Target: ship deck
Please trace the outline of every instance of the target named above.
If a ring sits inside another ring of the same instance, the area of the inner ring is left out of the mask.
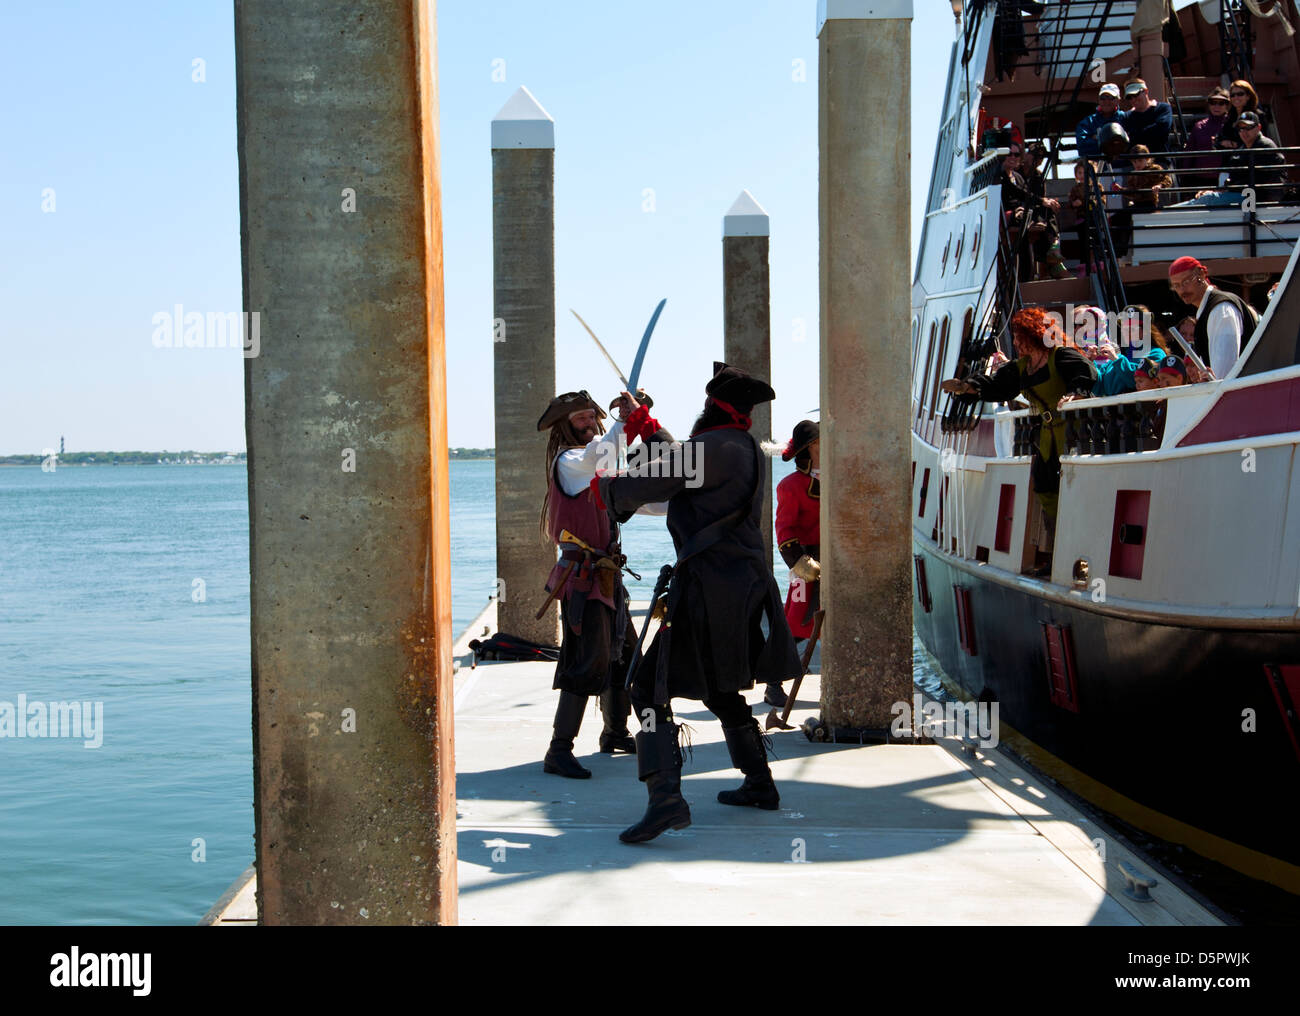
[[[693,825],[644,845],[624,846],[616,834],[641,816],[647,799],[632,756],[597,754],[600,717],[588,713],[574,750],[594,778],[576,782],[541,772],[553,714],[552,663],[482,663],[471,669],[467,642],[494,622],[491,606],[454,647],[460,665],[455,684],[460,924],[469,925],[785,924],[1218,925],[1224,922],[1067,802],[1044,780],[997,751],[967,755],[954,737],[923,745],[838,745],[810,743],[799,730],[772,733],[779,759],[771,762],[782,805],[775,813],[717,804],[716,791],[738,785],[717,721],[699,704],[679,699],[677,718],[693,728],[694,750],[683,771],[683,794],[691,804]],[[204,918],[204,925],[255,926],[255,876],[251,866]],[[1126,898],[1122,861],[1159,878],[1149,903]],[[818,712],[819,674],[808,675],[789,720],[795,725]],[[758,688],[747,695],[761,723],[768,711]]]

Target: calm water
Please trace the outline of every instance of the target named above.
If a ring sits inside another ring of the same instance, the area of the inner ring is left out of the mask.
[[[103,744],[90,750],[78,739],[0,738],[0,868],[6,882],[0,896],[0,924],[193,924],[253,859],[247,492],[245,467],[136,467],[0,468],[0,700],[103,702]],[[452,463],[453,624],[458,633],[481,611],[494,587],[493,462]],[[671,544],[661,519],[637,518],[624,528],[624,548],[644,580],[630,584],[634,597],[647,598],[660,565],[672,558]],[[789,469],[777,460],[778,478]]]

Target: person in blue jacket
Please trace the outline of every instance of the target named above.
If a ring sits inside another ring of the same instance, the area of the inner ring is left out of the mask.
[[[1094,159],[1100,158],[1102,154],[1097,137],[1098,130],[1105,124],[1120,122],[1121,114],[1119,110],[1120,94],[1119,87],[1111,82],[1102,86],[1099,92],[1097,110],[1083,119],[1076,128],[1076,144],[1079,157]]]

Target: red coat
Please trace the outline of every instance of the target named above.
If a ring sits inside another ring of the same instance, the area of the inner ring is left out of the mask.
[[[784,478],[777,486],[777,505],[775,517],[775,528],[778,550],[788,566],[793,566],[805,553],[816,559],[820,559],[820,533],[819,480],[803,472],[795,472]],[[795,639],[804,639],[812,636],[812,615],[819,605],[819,582],[809,584],[791,574],[785,606],[786,617]]]

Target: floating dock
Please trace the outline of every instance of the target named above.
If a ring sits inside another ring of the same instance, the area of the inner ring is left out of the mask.
[[[601,721],[593,706],[574,747],[593,778],[577,782],[541,772],[554,712],[553,663],[471,663],[468,641],[495,627],[492,607],[458,641],[455,692],[460,923],[464,925],[793,924],[1216,926],[1225,923],[1066,801],[1047,782],[996,750],[968,752],[955,737],[923,745],[813,744],[799,730],[772,732],[778,758],[770,762],[782,800],[774,813],[718,804],[716,792],[739,785],[742,777],[731,767],[719,723],[699,703],[679,699],[677,717],[693,730],[693,748],[683,771],[683,794],[691,804],[693,825],[640,846],[623,845],[616,834],[640,818],[647,800],[632,756],[596,753]],[[214,926],[256,925],[255,878],[250,867],[202,922]],[[818,712],[819,676],[808,675],[789,720],[795,725]],[[1157,879],[1147,903],[1128,898],[1122,864]],[[761,723],[768,711],[759,688],[746,695]]]

